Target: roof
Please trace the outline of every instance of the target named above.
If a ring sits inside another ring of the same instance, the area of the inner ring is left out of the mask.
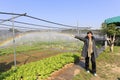
[[[115,17],[109,18],[104,21],[106,24],[115,23],[119,23],[120,21],[120,16]]]

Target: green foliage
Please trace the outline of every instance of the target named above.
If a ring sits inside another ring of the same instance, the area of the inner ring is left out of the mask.
[[[80,40],[79,42],[73,42],[67,43],[69,42],[64,42],[60,41],[62,42],[43,42],[35,43],[31,45],[25,45],[17,46],[16,49],[16,53],[21,53],[25,52],[29,53],[29,51],[39,51],[44,50],[48,48],[55,48],[69,50],[73,50],[74,48],[74,50],[78,49],[78,46],[79,46],[80,49],[81,45],[81,44]],[[11,54],[13,53],[13,47],[10,47],[6,48],[0,49],[0,55]],[[80,45],[77,45],[79,44],[80,44]]]
[[[118,26],[114,23],[108,24],[103,23],[102,26],[102,32],[105,34],[109,34],[107,35],[113,36],[115,32],[116,36],[120,36],[120,29],[116,27]]]
[[[107,33],[108,35],[112,35],[113,37],[114,33],[116,34],[117,33],[116,29],[116,25],[114,24],[109,24],[107,27]]]
[[[106,34],[110,36],[113,36],[115,34],[113,33],[118,33],[117,29],[115,24],[108,24],[108,25],[104,23],[102,25],[102,31],[105,35]]]
[[[103,23],[102,26],[102,32],[111,36],[113,36],[115,32],[116,36],[120,36],[120,28],[117,28],[117,25],[115,23],[107,24]]]
[[[32,50],[36,50],[41,48],[37,46],[36,46],[22,45],[24,46],[18,46],[16,47],[16,51],[17,53],[24,52]],[[11,47],[7,48],[0,49],[0,55],[9,54],[13,53],[13,48]]]
[[[41,60],[36,62],[32,62],[18,67],[17,66],[16,71],[14,67],[8,71],[0,74],[0,80],[21,80],[19,79],[28,80],[34,80],[41,79],[45,79],[49,77],[51,73],[61,68],[66,64],[75,62],[76,59],[80,57],[79,53],[62,53],[64,54],[60,54],[56,56],[54,56],[47,58]]]
[[[107,24],[103,23],[102,24],[101,30],[103,34],[107,34]]]
[[[120,28],[117,27],[118,24],[114,23],[107,24],[103,23],[102,26],[102,32],[103,34],[107,34],[108,36],[112,38],[114,35],[115,33],[115,39],[116,39],[115,43],[116,45],[120,45],[120,37],[119,39],[120,35]],[[119,24],[120,26],[120,23]]]

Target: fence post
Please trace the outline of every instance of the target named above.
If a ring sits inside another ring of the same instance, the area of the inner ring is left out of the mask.
[[[107,41],[105,41],[105,50],[107,47]],[[107,39],[107,34],[105,34],[105,39]]]
[[[14,65],[16,69],[16,51],[15,38],[15,34],[14,23],[14,19],[12,19],[12,26],[13,38],[13,45],[14,57]]]

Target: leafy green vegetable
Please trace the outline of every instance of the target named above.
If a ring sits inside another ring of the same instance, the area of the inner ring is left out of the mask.
[[[36,62],[32,62],[18,67],[17,66],[16,71],[14,67],[8,71],[0,74],[0,80],[21,80],[19,79],[28,80],[32,80],[41,79],[45,79],[49,77],[51,73],[63,67],[64,65],[75,62],[80,56],[80,54],[78,53],[65,53],[61,54],[47,58],[45,58],[41,60]]]

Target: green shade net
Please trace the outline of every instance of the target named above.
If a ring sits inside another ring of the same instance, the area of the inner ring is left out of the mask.
[[[109,18],[104,21],[106,24],[115,23],[120,23],[120,16],[115,17]]]

